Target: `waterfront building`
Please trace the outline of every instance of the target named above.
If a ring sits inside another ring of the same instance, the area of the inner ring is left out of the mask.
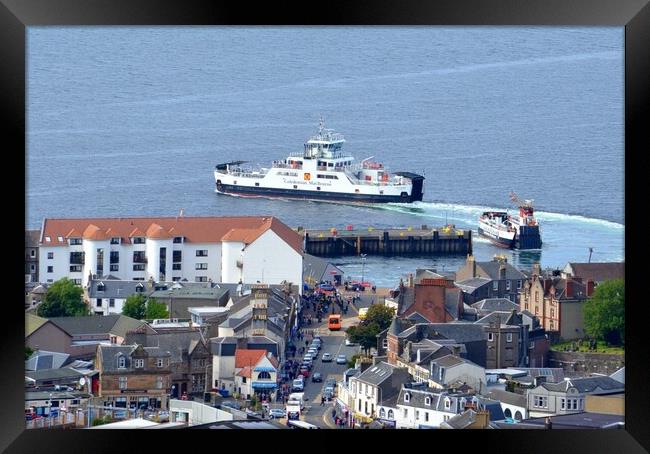
[[[42,281],[50,283],[65,277],[72,279],[76,284],[86,286],[90,279],[111,275],[119,279],[139,281],[171,281],[280,284],[287,281],[298,285],[301,292],[302,272],[303,238],[275,217],[179,217],[64,219],[44,219],[39,242],[39,276]]]
[[[495,256],[492,261],[477,262],[473,256],[469,255],[465,264],[456,273],[455,285],[462,289],[465,303],[470,305],[486,298],[506,298],[513,302],[518,303],[518,294],[526,278],[525,274],[507,262],[505,256]]]

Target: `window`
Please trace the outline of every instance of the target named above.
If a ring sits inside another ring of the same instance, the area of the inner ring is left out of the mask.
[[[121,241],[120,237],[114,237],[110,239],[110,244],[115,244],[119,245]]]
[[[105,290],[105,284],[102,283],[104,282],[100,282],[97,286],[97,291],[100,292],[104,292]]]
[[[182,263],[173,263],[172,266],[172,270],[180,270],[182,269],[181,264]]]
[[[31,249],[30,251],[30,255],[33,259],[34,257],[35,259],[36,253],[35,249]]]
[[[364,411],[367,415],[368,413],[368,402],[366,401],[365,400]]]
[[[136,263],[146,263],[145,251],[134,251],[133,254],[133,262]]]
[[[71,265],[70,268],[70,272],[81,272],[82,270],[82,265]]]
[[[393,410],[390,410],[389,408],[387,415],[388,419],[394,419],[394,414]]]
[[[361,400],[358,400],[358,410],[360,413],[361,409]]]
[[[82,243],[82,239],[80,238],[70,238],[70,240],[69,244],[72,245],[81,245]]]
[[[47,257],[49,259],[53,259],[54,257],[54,253],[52,252],[48,252]]]
[[[208,264],[206,263],[196,263],[195,265],[195,269],[198,270],[207,270],[208,268]]]
[[[297,189],[299,187],[297,185],[293,185],[293,189]]]
[[[511,281],[507,280],[506,283],[506,290],[509,291],[511,290]]]
[[[110,300],[109,298],[109,307],[115,307],[115,299],[111,298]]]
[[[530,341],[529,343],[529,347],[530,349],[534,349],[535,347],[535,343],[534,341]]]
[[[384,408],[380,408],[379,412],[379,416],[380,418],[384,418],[385,416],[385,410]]]
[[[554,316],[554,310],[552,307],[550,310],[550,317],[553,318]]]
[[[561,410],[565,410],[565,400],[563,397],[560,401],[560,406]]]
[[[488,341],[491,342],[494,340],[494,334],[491,332],[489,332],[488,335]]]
[[[156,388],[158,389],[162,389],[163,387],[163,377],[158,376],[156,380]]]
[[[428,422],[429,420],[429,413],[427,412],[425,412],[425,422]]]
[[[36,268],[34,264],[31,264],[30,267],[31,272],[35,272]]]
[[[408,392],[404,394],[404,400],[405,402],[409,402],[410,400],[410,395]]]
[[[547,397],[545,396],[534,396],[534,407],[541,408],[547,408]]]
[[[182,262],[182,251],[178,251],[174,250],[172,256],[172,261],[173,263],[177,263]]]
[[[451,402],[449,398],[445,398],[444,407],[446,409],[450,409],[451,405]]]
[[[419,410],[415,410],[415,419],[418,420],[419,420]]]
[[[405,408],[403,411],[403,417],[406,418],[408,417],[408,409]]]
[[[80,285],[82,284],[82,280],[80,279],[72,279],[73,283],[76,285]]]
[[[96,301],[96,306],[98,307],[102,307],[102,300],[101,298],[97,298]]]
[[[388,349],[388,342],[387,338],[384,338],[382,341],[382,346],[384,349]]]
[[[59,242],[63,242],[64,240],[62,236],[58,236],[57,238]]]
[[[430,406],[431,404],[431,398],[430,396],[426,396],[425,399],[425,405]]]
[[[123,356],[119,356],[118,359],[118,368],[126,368],[126,358]]]
[[[133,244],[144,244],[145,242],[145,238],[143,237],[134,237],[133,240]]]
[[[119,377],[119,389],[127,389],[127,378],[128,377],[123,376]]]
[[[110,260],[109,258],[110,264],[114,264],[119,263],[119,251],[110,251]]]
[[[136,293],[142,293],[144,290],[144,286],[140,285],[137,285],[135,289]]]
[[[196,256],[199,257],[207,257],[208,255],[208,251],[206,250],[196,250]]]
[[[156,362],[156,364],[158,368],[162,368],[164,363],[164,360],[162,358],[158,358]]]
[[[48,266],[47,268],[47,272],[49,273],[53,273],[53,266]]]
[[[119,271],[119,265],[115,264],[111,264],[113,265],[110,265],[110,271]]]
[[[270,380],[271,378],[271,377],[270,373],[266,371],[259,372],[258,379],[263,380]]]
[[[173,243],[182,243],[183,241],[183,237],[174,237],[173,239]]]
[[[144,368],[144,359],[135,359],[134,362],[134,367],[137,368]]]
[[[133,271],[144,271],[145,269],[145,265],[143,264],[134,264],[133,267]]]
[[[523,281],[519,280],[517,282],[517,289],[520,290],[522,286],[522,282]]]
[[[539,292],[537,291],[535,291],[535,302],[539,302]]]
[[[499,285],[499,281],[495,281],[497,280],[493,281],[493,289],[494,291],[498,291]]]
[[[195,278],[195,282],[207,282],[208,279],[207,276],[196,276]]]
[[[513,337],[512,333],[506,333],[506,340],[508,343],[512,342]]]

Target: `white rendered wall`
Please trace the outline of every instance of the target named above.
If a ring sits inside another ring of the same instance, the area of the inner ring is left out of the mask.
[[[244,252],[243,267],[243,283],[253,283],[280,284],[285,280],[298,286],[302,294],[302,255],[294,249],[275,233],[271,230],[268,230],[247,247]]]
[[[152,278],[156,282],[160,282],[160,273],[159,269],[160,263],[160,248],[166,248],[166,252],[165,281],[171,281],[172,262],[172,249],[173,243],[172,239],[145,239],[145,248],[147,260],[146,268],[147,272],[146,279]]]
[[[83,239],[83,249],[85,257],[83,278],[82,285],[87,286],[89,273],[96,275],[101,275],[97,271],[97,249],[103,249],[103,257],[102,261],[103,269],[102,275],[108,275],[110,271],[110,240],[89,240]]]
[[[39,260],[39,281],[45,283],[52,283],[64,277],[69,277],[69,247],[62,246],[54,247],[40,246],[38,250]],[[53,266],[53,272],[48,274],[47,270],[48,266]],[[47,259],[49,251],[53,253],[53,259]]]
[[[180,271],[172,271],[173,275],[177,276],[181,273],[182,278],[186,278],[189,282],[195,282],[196,276],[205,276],[213,282],[220,282],[221,270],[221,243],[195,243],[185,242],[182,254],[182,266]],[[208,270],[196,270],[196,263],[208,263]],[[207,250],[207,256],[196,256],[196,250]]]
[[[242,259],[242,250],[245,246],[243,242],[233,241],[222,241],[221,264],[221,282],[226,283],[238,283],[241,278],[244,283],[248,283],[248,281],[243,280],[243,276],[240,268],[237,267],[237,261]],[[244,257],[247,257],[247,252],[244,252]]]

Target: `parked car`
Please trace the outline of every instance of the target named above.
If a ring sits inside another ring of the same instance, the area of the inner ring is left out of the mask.
[[[334,396],[332,390],[328,388],[328,389],[323,392],[323,396],[327,401],[331,401]]]
[[[347,337],[345,340],[345,345],[348,346],[355,346],[356,344],[348,339]]]
[[[347,359],[346,355],[343,354],[339,354],[336,358],[336,363],[339,364],[347,364]]]
[[[324,387],[330,387],[335,388],[337,383],[336,380],[337,379],[330,378],[324,381]]]
[[[305,366],[301,366],[299,370],[299,373],[305,377],[309,377],[310,373],[309,367]]]
[[[322,382],[322,374],[318,372],[315,372],[312,376],[312,382]]]
[[[322,357],[322,362],[331,362],[332,360],[332,355],[329,353],[324,353]]]
[[[280,408],[274,408],[269,411],[269,417],[272,419],[278,418],[282,418],[286,417],[286,411]]]
[[[336,394],[335,389],[335,385],[327,385],[326,383],[325,389],[324,387],[325,392],[330,392],[333,396]]]
[[[242,406],[241,404],[235,401],[223,401],[221,404],[221,406],[223,406],[239,410],[241,410]]]
[[[292,385],[292,391],[304,392],[304,380],[300,378],[296,378],[298,379],[294,379]]]
[[[309,348],[311,349],[307,352],[311,355],[312,360],[314,360],[318,358],[318,351],[315,347],[314,349]]]

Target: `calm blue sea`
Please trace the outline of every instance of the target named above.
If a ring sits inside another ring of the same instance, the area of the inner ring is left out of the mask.
[[[506,252],[512,262],[525,267],[538,260],[543,266],[560,267],[568,261],[586,261],[593,246],[593,261],[624,260],[624,29],[620,27],[391,27],[29,27],[27,34],[27,228],[39,228],[44,217],[176,215],[182,207],[187,215],[275,215],[292,227],[336,227],[441,226],[447,222],[475,230],[477,216],[486,208],[515,210],[507,195],[511,190],[535,202],[544,244],[541,253]],[[213,165],[237,158],[265,165],[301,148],[304,141],[316,131],[320,114],[328,126],[347,136],[346,148],[359,160],[373,155],[391,169],[419,172],[426,176],[424,201],[410,205],[350,206],[310,202],[243,199],[214,194]],[[454,271],[464,258],[387,260],[369,257],[362,272],[379,285],[393,286],[401,276],[425,265]],[[475,256],[484,261],[503,251],[474,236]],[[333,260],[356,279],[363,267],[357,256]]]

